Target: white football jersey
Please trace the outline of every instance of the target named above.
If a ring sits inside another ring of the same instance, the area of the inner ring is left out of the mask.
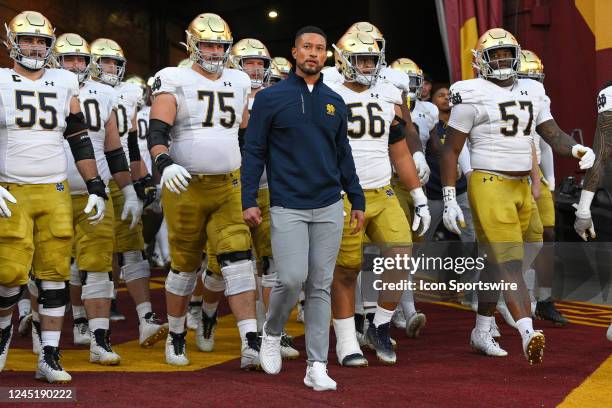
[[[612,86],[604,88],[598,95],[597,100],[597,108],[599,113],[606,111],[612,110]]]
[[[471,146],[471,164],[474,169],[497,171],[530,171],[532,166],[532,153],[531,146],[536,126],[552,118],[550,111],[550,102],[541,83],[530,79],[518,79],[512,87],[504,88],[482,78],[477,78],[454,83],[450,89],[450,106],[465,105],[472,107],[470,119],[471,128],[465,128],[457,114],[452,109],[449,126],[469,135]]]
[[[148,174],[152,174],[152,162],[149,150],[148,149],[146,136],[148,132],[148,127],[151,107],[144,105],[141,109],[137,114],[137,121],[138,143],[141,157],[147,169]]]
[[[80,89],[80,101],[81,109],[88,125],[88,134],[91,140],[94,150],[98,172],[101,178],[106,182],[112,177],[106,160],[105,151],[106,130],[105,126],[116,108],[115,103],[116,95],[114,89],[110,86],[91,80],[87,80]],[[72,195],[87,193],[87,187],[76,166],[68,142],[64,140],[64,148],[68,164],[67,167],[68,179]]]
[[[117,108],[117,117],[119,134],[126,157],[129,163],[128,137],[128,133],[132,125],[132,120],[136,115],[138,103],[142,98],[142,89],[136,84],[122,82],[114,88],[117,98],[116,102]]]
[[[434,104],[424,101],[416,100],[414,108],[411,113],[411,118],[418,130],[420,140],[424,152],[426,149],[426,145],[430,137],[430,133],[436,126],[439,120],[439,110]]]
[[[152,88],[153,95],[164,93],[172,94],[176,98],[177,114],[171,133],[170,155],[174,161],[184,167],[192,174],[222,174],[234,171],[240,167],[241,159],[238,138],[238,132],[251,88],[250,77],[245,73],[235,69],[225,68],[218,80],[210,80],[190,68],[171,67],[161,70],[156,74]]]
[[[363,189],[371,189],[383,187],[389,184],[391,176],[391,166],[389,158],[389,136],[390,128],[395,116],[395,105],[402,104],[400,91],[389,83],[380,80],[375,86],[362,92],[355,92],[343,85],[337,84],[329,86],[342,97],[348,109],[348,136],[354,158],[357,174]]]
[[[58,183],[66,180],[66,158],[63,146],[66,118],[69,114],[71,97],[80,95],[77,75],[62,69],[45,69],[42,77],[34,81],[20,75],[8,68],[0,68],[0,182],[35,184]]]

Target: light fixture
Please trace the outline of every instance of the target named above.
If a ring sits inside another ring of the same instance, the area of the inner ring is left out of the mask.
[[[327,50],[326,54],[327,56],[327,58],[331,58],[333,56],[333,52],[331,50]]]
[[[274,19],[278,17],[278,12],[274,10],[272,10],[268,12],[268,17],[272,19]]]

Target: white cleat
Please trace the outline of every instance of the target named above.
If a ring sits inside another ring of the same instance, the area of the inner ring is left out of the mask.
[[[11,339],[12,338],[13,328],[12,324],[5,328],[0,330],[0,372],[3,370],[6,362],[9,348]]]
[[[90,362],[105,365],[119,365],[121,360],[120,356],[112,350],[110,343],[110,330],[98,329],[93,334],[91,343],[90,344]]]
[[[492,338],[490,331],[481,331],[475,328],[471,332],[470,342],[471,346],[476,350],[488,356],[500,357],[504,357],[508,355],[508,353],[500,347],[498,343]]]
[[[89,345],[91,342],[91,336],[89,328],[87,319],[83,318],[79,318],[74,321],[73,326],[73,343],[76,345]]]
[[[187,328],[190,330],[196,330],[200,321],[202,318],[202,302],[190,302],[188,306],[186,322]]]
[[[202,312],[201,317],[198,323],[195,334],[196,334],[196,344],[199,350],[205,352],[212,352],[214,348],[215,342],[215,331],[217,323],[217,312],[215,312],[213,316],[209,317],[206,313]]]
[[[27,313],[29,314],[24,315],[19,318],[19,324],[18,331],[20,335],[20,336],[24,337],[28,335],[31,331],[32,321],[32,313]]]
[[[258,333],[254,332],[246,332],[246,338],[247,342],[243,346],[241,352],[241,369],[248,371],[259,370],[261,369],[260,358],[260,354],[259,338]]]
[[[400,329],[405,330],[406,328],[407,323],[403,312],[400,308],[396,308],[392,317],[392,322],[395,327]]]
[[[427,321],[426,316],[422,313],[416,311],[408,320],[406,326],[406,333],[407,337],[412,338],[417,338],[424,327]]]
[[[40,322],[33,321],[31,333],[32,341],[32,350],[33,354],[38,355],[40,354],[41,346],[40,326]]]
[[[185,342],[186,332],[180,333],[169,332],[167,337],[165,349],[165,356],[167,364],[171,365],[180,366],[185,366],[190,364],[185,352],[186,340]]]
[[[155,313],[149,311],[144,318],[140,320],[139,327],[139,342],[141,347],[146,348],[152,347],[156,343],[167,337],[168,333],[168,324],[164,323],[162,324],[156,317]]]
[[[266,334],[265,329],[265,322],[262,331],[261,343],[259,353],[259,359],[262,369],[268,374],[274,375],[279,373],[282,367],[281,344],[281,336],[271,336]]]
[[[325,363],[319,362],[314,362],[312,366],[308,366],[306,371],[306,375],[304,378],[304,384],[309,387],[317,391],[336,390],[337,386],[336,382],[329,377],[327,368]]]
[[[497,339],[501,338],[501,333],[494,319],[490,328],[490,332],[492,337],[497,340]]]
[[[545,346],[545,338],[543,333],[539,330],[535,330],[528,335],[523,341],[523,346],[524,354],[528,361],[531,365],[536,364],[542,363],[544,350]]]
[[[610,341],[612,341],[612,321],[607,331],[607,339]]]
[[[294,346],[292,337],[287,334],[284,330],[281,335],[281,356],[283,360],[293,360],[299,358],[300,354],[298,350]]]
[[[62,367],[59,360],[60,358],[59,348],[51,346],[45,346],[41,351],[38,361],[38,366],[34,377],[38,380],[46,381],[50,383],[57,383],[62,384],[69,383],[72,378]]]
[[[506,323],[510,326],[516,329],[517,327],[516,323],[509,310],[506,304],[502,302],[499,302],[496,307],[497,311],[501,314]]]

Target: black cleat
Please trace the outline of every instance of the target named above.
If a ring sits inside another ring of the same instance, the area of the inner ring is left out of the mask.
[[[543,301],[537,303],[535,314],[538,319],[551,321],[555,326],[562,327],[567,326],[569,322],[561,313],[557,310],[553,301]]]

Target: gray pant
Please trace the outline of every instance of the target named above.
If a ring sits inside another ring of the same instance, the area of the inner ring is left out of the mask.
[[[267,334],[275,336],[280,335],[292,310],[296,303],[303,283],[305,294],[304,314],[305,324],[305,340],[308,362],[327,362],[329,343],[329,329],[331,314],[330,295],[334,269],[342,235],[344,218],[343,213],[343,200],[327,207],[311,210],[298,210],[274,206],[270,208],[271,224],[271,241],[273,256],[278,276],[277,282],[270,295],[268,317],[265,329]]]
[[[456,200],[463,213],[467,227],[461,230],[460,238],[462,242],[475,242],[476,239],[471,210],[469,203],[467,192],[457,195]],[[444,204],[443,200],[428,200],[428,205],[431,216],[431,223],[429,228],[425,235],[426,241],[431,241],[438,226],[442,222],[443,218]]]

